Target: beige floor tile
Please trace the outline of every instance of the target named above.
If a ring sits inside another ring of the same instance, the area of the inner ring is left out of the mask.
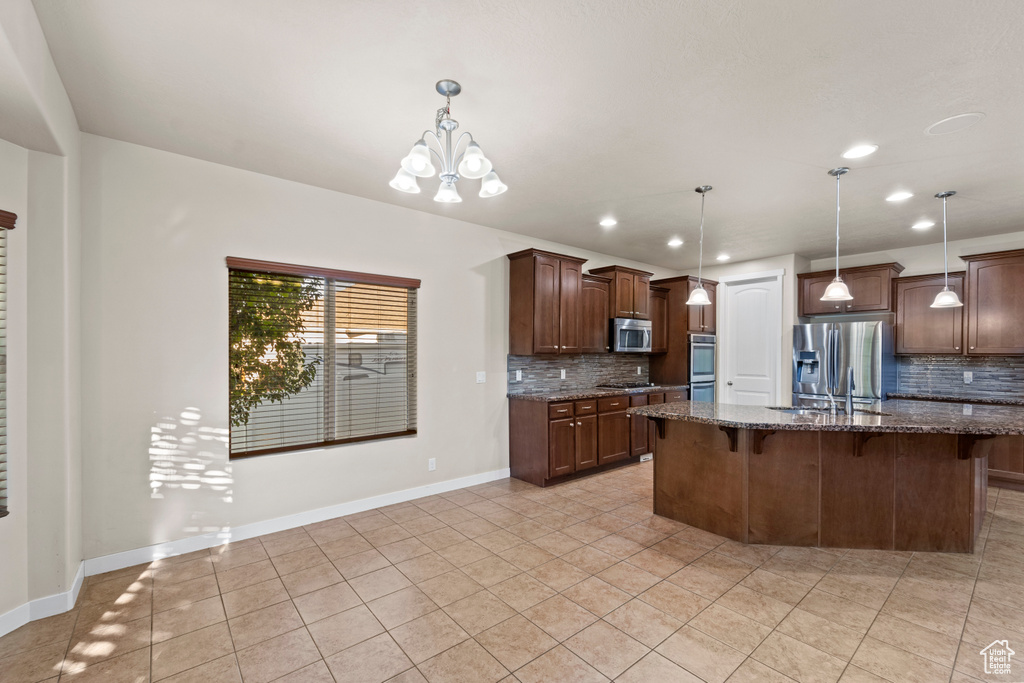
[[[384,632],[384,628],[365,604],[349,609],[308,625],[309,632],[323,656],[327,657]]]
[[[840,683],[892,683],[877,675],[855,666],[849,665],[844,672],[840,679]],[[957,683],[955,675],[951,683]]]
[[[92,603],[115,604],[122,604],[129,601],[130,596],[148,596],[152,590],[153,586],[152,580],[148,578],[136,578],[133,574],[100,582],[92,582],[81,590],[80,599],[83,605]]]
[[[683,622],[638,599],[634,599],[621,606],[604,617],[605,620],[648,647],[652,648],[657,646],[682,626]]]
[[[977,651],[996,640],[1008,639],[1012,643],[1024,643],[1024,631],[1012,630],[968,616],[961,639],[964,643],[971,644]],[[947,663],[924,652],[918,652],[922,655],[944,665]],[[1024,622],[1020,626],[1024,630]]]
[[[343,577],[330,562],[324,564],[320,564],[285,575],[281,577],[286,589],[292,598],[344,581]]]
[[[329,559],[336,561],[349,556],[368,551],[373,549],[373,546],[360,535],[346,537],[321,545],[320,548]]]
[[[465,681],[484,683],[492,683],[501,679],[508,675],[508,671],[476,641],[469,639],[423,662],[419,666],[420,671],[430,683],[461,683]]]
[[[438,610],[393,629],[390,634],[414,663],[418,664],[448,649],[469,638],[469,636],[458,624],[442,611]]]
[[[452,524],[452,527],[468,538],[472,539],[495,531],[499,529],[496,525],[472,514],[473,513],[465,513],[472,516],[468,519],[460,520]]]
[[[343,538],[350,537],[358,533],[351,526],[344,522],[339,520],[329,520],[330,523],[320,523],[320,526],[312,525],[306,527],[306,531],[320,546]]]
[[[585,522],[581,522],[561,529],[560,532],[583,543],[588,544],[598,540],[612,533],[598,526]]]
[[[413,664],[391,637],[385,633],[369,639],[327,658],[326,663],[338,683],[381,683],[412,668]]]
[[[227,593],[222,596],[226,614],[229,619],[250,612],[291,599],[280,579],[273,579],[268,581]]]
[[[82,669],[75,667],[73,671],[64,674],[60,680],[78,683],[141,683],[150,681],[150,667],[151,653],[149,648],[141,649],[102,661]],[[58,679],[47,679],[48,683]],[[5,680],[1,672],[0,679]],[[0,672],[5,671],[0,667]]]
[[[558,641],[563,641],[597,620],[596,616],[587,610],[561,595],[557,595],[525,611],[523,615]]]
[[[657,652],[709,683],[723,683],[735,670],[745,658],[745,655],[717,640],[689,626],[685,626],[656,648]]]
[[[506,580],[521,573],[518,568],[498,556],[492,556],[462,567],[462,571],[475,581],[485,587],[491,586]]]
[[[270,558],[290,553],[309,547],[312,547],[316,545],[315,541],[302,529],[297,529],[268,536],[261,537],[260,539],[267,554]]]
[[[615,680],[619,683],[653,683],[657,682],[688,683],[703,683],[700,679],[656,652],[650,652]]]
[[[330,671],[327,665],[322,659],[275,680],[274,683],[335,683],[335,680]]]
[[[278,577],[277,571],[269,558],[236,567],[222,570],[218,567],[216,577],[220,592],[225,593],[266,581]]]
[[[469,541],[444,548],[438,551],[439,555],[456,566],[460,568],[486,558],[494,556],[495,554],[473,541]]]
[[[445,527],[418,536],[419,540],[435,551],[447,547],[468,541],[470,539],[453,528],[445,526]]]
[[[347,583],[339,583],[295,598],[293,602],[307,625],[359,605],[362,602]]]
[[[692,566],[737,582],[741,581],[756,568],[755,567],[713,551],[702,555],[692,562]]]
[[[615,533],[593,542],[591,546],[603,551],[621,560],[629,557],[645,549],[645,546],[625,537]]]
[[[494,553],[499,553],[520,544],[524,542],[521,538],[503,529],[476,537],[473,541],[490,551]]]
[[[690,620],[689,625],[743,653],[748,655],[771,633],[771,628],[715,603]]]
[[[561,532],[550,532],[538,538],[533,539],[533,544],[557,557],[582,547],[584,544],[578,540]]]
[[[220,623],[156,644],[152,645],[152,680],[157,681],[167,677],[232,653],[234,649],[227,624]]]
[[[163,566],[153,571],[154,585],[166,585],[194,579],[215,573],[211,557],[207,556],[196,559]]]
[[[390,629],[424,615],[439,608],[431,599],[415,586],[411,586],[369,602],[367,606],[385,628]]]
[[[539,566],[529,571],[529,575],[537,579],[555,591],[561,591],[589,577],[589,573],[559,558]]]
[[[752,658],[802,683],[831,683],[838,680],[846,666],[846,662],[830,655],[809,645],[779,632],[774,632],[751,654]]]
[[[859,632],[866,633],[878,612],[872,609],[837,596],[814,589],[797,605],[802,609]]]
[[[228,623],[236,650],[241,650],[303,626],[304,624],[295,607],[291,601],[286,601],[230,619]]]
[[[796,606],[811,589],[811,586],[790,580],[762,569],[757,569],[741,581],[740,585],[785,603]]]
[[[67,641],[61,641],[30,650],[24,650],[0,660],[0,680],[4,683],[32,683],[36,681],[42,681],[59,674],[61,670],[62,664],[69,670],[74,671],[84,668],[79,665],[77,660],[70,659],[65,663],[65,655],[67,648]]]
[[[1016,607],[1003,603],[975,597],[971,602],[968,616],[974,619],[996,625],[1010,631],[1024,631],[1024,618],[1021,613]],[[1022,570],[1024,570],[1024,562],[1022,562]]]
[[[366,540],[373,546],[377,548],[409,538],[413,535],[400,525],[396,524],[361,533],[362,537]]]
[[[364,602],[367,602],[412,585],[406,577],[394,567],[388,567],[350,579],[348,583]]]
[[[453,565],[436,553],[431,552],[397,564],[396,567],[412,582],[417,584],[456,569]]]
[[[852,664],[889,680],[904,683],[929,683],[941,680],[948,680],[952,672],[951,668],[945,667],[926,659],[868,636],[864,640],[851,661]]]
[[[484,647],[508,670],[514,671],[540,656],[558,644],[555,640],[537,626],[521,615],[517,615],[478,634],[475,639]]]
[[[650,528],[641,524],[635,524],[616,533],[621,536],[637,543],[644,547],[648,547],[657,543],[668,537],[668,535]]]
[[[496,596],[487,591],[481,591],[444,607],[444,611],[468,633],[474,635],[495,625],[515,615],[517,613]]]
[[[934,631],[942,633],[952,638],[959,638],[963,630],[965,616],[961,614],[945,612],[919,600],[896,596],[891,596],[882,608],[881,613],[896,617]]]
[[[681,539],[674,537],[669,537],[651,546],[651,549],[674,558],[684,563],[690,563],[704,555],[708,552],[708,549]]]
[[[215,596],[179,607],[174,609],[156,613],[152,618],[152,642],[157,643],[226,620],[225,614],[220,596]]]
[[[709,600],[669,582],[663,581],[640,595],[639,599],[683,622],[688,621],[710,604]]]
[[[377,510],[370,510],[363,512],[347,516],[342,519],[358,532],[362,533],[392,525],[393,521],[388,517],[384,515]]]
[[[390,562],[396,564],[424,555],[430,554],[432,552],[430,547],[421,542],[418,538],[413,537],[380,547],[377,551]]]
[[[953,667],[955,661],[958,643],[956,639],[909,622],[884,614],[879,614],[867,634],[880,641],[916,654],[946,667]],[[985,641],[985,645],[992,641]]]
[[[469,534],[457,527],[463,524],[480,519],[478,516],[462,508],[456,508],[451,510],[441,511],[435,515],[436,518],[446,524],[455,528],[465,535],[472,537],[480,534]],[[480,532],[485,534],[492,529]]]
[[[424,515],[418,518],[406,521],[401,523],[402,527],[410,533],[414,535],[423,535],[439,529],[447,528],[447,523],[435,516],[428,515]],[[455,509],[442,512],[464,512],[455,507]]]
[[[595,576],[587,579],[563,591],[562,595],[573,601],[600,617],[605,615],[634,597]]]
[[[774,628],[794,608],[788,604],[752,590],[741,585],[736,585],[717,600],[717,604],[728,608],[764,625]]]
[[[596,574],[617,563],[619,560],[613,556],[589,545],[566,554],[562,556],[563,560],[591,574]]]
[[[779,553],[761,565],[761,568],[788,579],[811,586],[815,585],[823,577],[827,574],[827,570],[813,565],[791,559]]]
[[[76,621],[87,620],[87,628],[95,623],[115,620],[123,609],[114,606],[104,605],[83,606],[78,610],[30,622],[5,635],[0,638],[0,659],[28,650],[59,642],[66,643],[76,629]],[[147,608],[141,613],[126,617],[130,619],[141,618],[149,613]]]
[[[648,548],[626,559],[627,563],[645,570],[663,579],[667,578],[685,567],[685,562],[650,548]]]
[[[517,576],[490,587],[490,591],[515,610],[520,612],[553,596],[556,592],[538,580],[527,574],[521,574]]]
[[[289,574],[315,566],[329,562],[327,556],[321,551],[319,547],[313,546],[273,557],[271,559],[279,575],[283,576]]]
[[[278,679],[285,675],[299,670],[321,659],[321,655],[306,629],[301,628],[235,653],[245,683],[267,683]]]
[[[498,553],[499,556],[517,567],[523,571],[528,570],[545,563],[555,558],[554,555],[531,543],[527,542]]]
[[[130,621],[120,621],[113,623],[97,623],[87,630],[77,631],[71,641],[68,650],[68,660],[64,669],[69,671],[73,661],[75,667],[86,666],[142,648],[148,648],[151,642],[151,627],[152,621],[149,616]]]
[[[200,600],[215,596],[220,593],[218,583],[215,575],[211,574],[192,580],[170,585],[156,587],[152,593],[152,608],[155,613],[182,606]]]
[[[391,566],[390,561],[375,548],[334,560],[333,564],[345,579],[350,581],[356,578]]]
[[[649,652],[650,648],[635,640],[606,622],[598,621],[565,641],[563,645],[607,677],[613,679],[638,661]]]
[[[557,646],[515,672],[516,679],[522,683],[551,683],[555,681],[559,683],[602,683],[608,679],[563,646]]]
[[[230,654],[194,668],[164,679],[165,683],[242,683],[241,675],[239,671],[235,655]],[[147,669],[149,663],[145,662]]]
[[[211,561],[218,573],[268,559],[268,555],[262,544],[256,539],[251,539],[243,545],[231,544],[213,550],[210,555]]]
[[[845,661],[850,660],[863,638],[863,633],[845,627],[822,617],[798,608],[792,611],[777,627],[778,631]]]
[[[417,587],[435,603],[439,606],[443,607],[479,591],[485,588],[459,570],[454,570],[420,583]]]
[[[633,596],[643,592],[659,582],[661,578],[645,570],[625,562],[621,562],[597,574],[598,578]]]

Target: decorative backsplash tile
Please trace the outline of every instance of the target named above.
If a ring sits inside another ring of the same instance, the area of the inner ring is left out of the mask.
[[[897,358],[898,364],[898,387],[900,393],[928,394],[971,398],[994,397],[1024,397],[1024,358],[991,356],[983,357],[943,356],[901,356]],[[964,384],[964,371],[973,373],[971,384]]]
[[[520,356],[508,355],[508,393],[543,392],[584,389],[611,382],[649,382],[649,369],[648,356],[641,354],[628,354],[609,353],[605,354],[594,354],[547,356]],[[516,381],[516,370],[522,371],[522,381]],[[560,372],[563,368],[566,372],[566,379],[560,379]]]

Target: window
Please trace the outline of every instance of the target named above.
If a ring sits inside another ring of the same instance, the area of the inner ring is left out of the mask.
[[[7,249],[6,245],[7,231],[14,229],[17,216],[12,213],[0,210],[0,518],[8,515],[7,479],[7,439],[6,428],[7,424],[6,403],[7,390],[6,385],[6,364],[7,356],[6,335],[7,313],[6,257]]]
[[[297,449],[416,434],[416,303],[419,280],[233,258],[229,258],[229,329],[230,457],[235,458]]]

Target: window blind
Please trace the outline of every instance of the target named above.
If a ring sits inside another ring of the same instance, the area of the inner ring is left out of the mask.
[[[6,330],[7,326],[7,233],[9,229],[13,229],[17,218],[15,214],[0,210],[0,518],[8,515],[8,497],[7,493],[8,479],[7,446],[7,420],[6,405],[7,389],[6,384],[7,350]]]
[[[229,258],[230,391],[231,395],[230,456],[239,457],[413,434],[416,430],[416,307],[418,280],[284,264]]]

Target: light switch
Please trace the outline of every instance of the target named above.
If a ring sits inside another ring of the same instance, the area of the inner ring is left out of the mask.
[[[476,383],[486,383],[486,371],[476,371]]]

